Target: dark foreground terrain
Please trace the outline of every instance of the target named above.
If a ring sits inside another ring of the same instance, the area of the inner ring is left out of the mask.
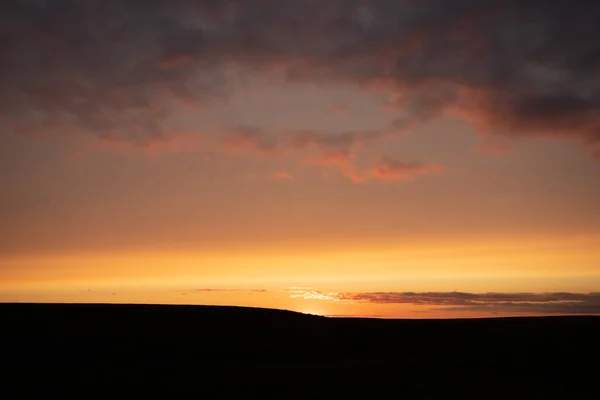
[[[200,395],[204,398],[372,398],[383,396],[390,398],[426,398],[535,399],[539,398],[600,399],[600,317],[553,317],[441,320],[391,320],[326,318],[284,311],[233,307],[112,305],[0,304],[0,398],[12,398],[16,395],[33,394],[73,395],[82,398],[144,398],[167,393],[171,395]]]

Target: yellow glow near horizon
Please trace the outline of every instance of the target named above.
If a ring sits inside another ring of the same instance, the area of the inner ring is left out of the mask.
[[[394,247],[393,242],[365,243],[361,246],[344,247],[306,246],[299,251],[292,245],[285,246],[239,249],[232,251],[221,249],[203,253],[155,251],[108,254],[78,254],[14,255],[2,261],[0,288],[37,288],[89,286],[148,287],[178,287],[200,285],[277,285],[290,286],[306,284],[330,287],[334,291],[360,287],[367,288],[374,283],[381,287],[388,283],[429,281],[431,291],[442,282],[462,282],[461,286],[469,288],[469,281],[487,278],[490,291],[495,288],[494,279],[515,279],[531,277],[557,278],[565,275],[567,267],[570,278],[598,276],[597,261],[600,257],[599,237],[593,235],[578,237],[521,238],[446,240],[398,240]]]

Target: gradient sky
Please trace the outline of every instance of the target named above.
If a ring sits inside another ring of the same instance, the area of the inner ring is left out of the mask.
[[[98,1],[86,0],[6,1],[0,3],[0,301],[225,304],[283,308],[318,314],[421,318],[538,314],[600,313],[600,51],[599,2],[582,0],[560,2],[399,0],[208,0]]]

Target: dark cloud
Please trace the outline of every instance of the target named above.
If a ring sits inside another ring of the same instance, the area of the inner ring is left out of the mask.
[[[579,302],[595,301],[600,303],[600,293],[591,293],[587,294],[579,293],[560,292],[550,293],[493,293],[439,292],[365,292],[367,293],[341,294],[342,299],[363,300],[380,303],[413,303],[432,304],[439,305],[444,304],[469,305],[475,302],[485,302],[489,303],[508,302],[534,302],[541,303],[566,301]]]
[[[535,313],[590,314],[600,314],[600,293],[574,293],[564,292],[542,293],[492,293],[440,292],[331,292],[325,293],[313,288],[290,288],[286,289],[290,297],[295,298],[337,301],[364,302],[380,304],[408,304],[428,306],[428,310],[455,311],[484,311],[495,313],[515,312],[520,313]]]
[[[594,0],[553,1],[477,0],[327,0],[150,0],[146,1],[88,0],[6,0],[0,3],[0,126],[21,133],[85,133],[111,141],[125,141],[143,145],[166,138],[177,127],[180,104],[201,104],[226,96],[234,83],[230,78],[231,69],[254,74],[282,73],[288,80],[358,85],[368,90],[384,90],[394,95],[392,105],[399,111],[394,129],[405,129],[447,113],[465,118],[482,133],[515,137],[551,137],[571,139],[587,147],[591,153],[600,154],[600,32],[600,3]],[[344,143],[331,145],[333,154],[344,154]],[[328,148],[327,139],[320,138],[319,144]]]

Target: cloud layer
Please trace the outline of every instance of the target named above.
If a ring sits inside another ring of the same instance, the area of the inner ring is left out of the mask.
[[[442,169],[432,164],[413,164],[386,159],[366,171],[354,171],[351,162],[357,144],[394,136],[441,115],[455,115],[468,121],[483,135],[566,139],[578,143],[600,158],[600,47],[599,2],[592,0],[555,2],[503,0],[476,1],[404,0],[203,0],[151,0],[143,2],[76,0],[7,0],[0,3],[0,128],[24,134],[51,135],[84,134],[104,140],[145,146],[169,141],[173,134],[181,131],[181,113],[200,113],[204,104],[226,97],[244,75],[278,76],[286,81],[350,85],[389,94],[388,106],[397,112],[395,124],[381,131],[333,133],[282,131],[277,142],[262,141],[259,128],[249,128],[224,137],[221,145],[228,150],[254,149],[266,153],[318,149],[315,161],[335,166],[352,178],[403,179]]]
[[[520,313],[579,314],[600,314],[600,293],[572,293],[566,292],[544,293],[476,293],[454,292],[370,292],[358,293],[354,292],[340,293],[331,292],[325,293],[312,288],[300,288],[292,291],[290,297],[297,298],[373,303],[380,304],[407,304],[427,306],[442,311],[483,311],[505,313],[515,312]]]

